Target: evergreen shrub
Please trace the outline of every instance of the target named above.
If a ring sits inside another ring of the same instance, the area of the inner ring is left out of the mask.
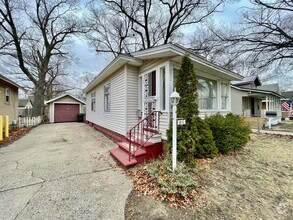
[[[232,150],[237,150],[243,147],[249,140],[249,135],[251,132],[249,125],[240,117],[230,113],[225,117],[219,114],[213,115],[205,119],[205,121],[209,126],[212,132],[215,143],[218,151],[222,153],[226,153]]]
[[[197,158],[209,157],[212,158],[217,154],[217,149],[214,142],[211,131],[208,125],[204,121],[200,119],[198,115],[199,113],[198,106],[196,101],[198,96],[197,93],[197,85],[198,83],[196,75],[193,64],[187,54],[182,58],[181,67],[175,80],[175,87],[181,98],[179,103],[177,106],[177,118],[185,119],[186,123],[187,124],[183,125],[177,126],[177,156],[179,161],[183,161],[189,165],[193,165],[195,156]],[[171,120],[169,128],[167,131],[167,146],[171,153],[172,145],[172,122]]]

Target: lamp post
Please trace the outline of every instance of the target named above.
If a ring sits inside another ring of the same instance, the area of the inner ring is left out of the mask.
[[[177,164],[177,104],[179,103],[180,97],[179,93],[176,92],[176,88],[175,88],[173,93],[171,93],[170,98],[171,103],[173,107],[172,110],[173,111],[172,118],[172,128],[173,126],[172,135],[172,166],[173,172],[176,168]]]

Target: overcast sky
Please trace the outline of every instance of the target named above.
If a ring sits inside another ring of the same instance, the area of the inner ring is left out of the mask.
[[[112,59],[109,54],[97,55],[90,47],[85,41],[77,40],[72,46],[72,52],[79,60],[79,62],[71,66],[72,71],[80,73],[87,72],[98,74]],[[232,4],[226,4],[224,7],[224,12],[215,14],[215,21],[222,22],[220,21],[227,22],[232,22],[230,21],[236,22],[238,17],[237,13],[239,8],[250,5],[248,0],[240,0],[242,1],[237,1]]]

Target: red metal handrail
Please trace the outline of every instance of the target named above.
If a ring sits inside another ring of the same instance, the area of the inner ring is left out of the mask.
[[[128,133],[129,137],[129,161],[130,161],[133,154],[139,149],[149,140],[156,134],[160,134],[159,129],[160,129],[159,124],[160,126],[160,115],[163,114],[159,111],[153,111],[153,112],[141,120],[134,126],[130,129]],[[133,142],[139,143],[139,146],[134,150],[131,149]]]

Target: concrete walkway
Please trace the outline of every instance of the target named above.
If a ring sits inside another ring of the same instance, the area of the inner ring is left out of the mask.
[[[124,208],[126,199],[132,188],[131,182],[120,170],[111,168],[116,164],[109,155],[108,149],[116,145],[104,136],[90,127],[82,123],[64,123],[62,124],[54,124],[42,125],[32,130],[29,134],[10,145],[0,149],[0,220],[29,219],[79,219],[124,219]]]

